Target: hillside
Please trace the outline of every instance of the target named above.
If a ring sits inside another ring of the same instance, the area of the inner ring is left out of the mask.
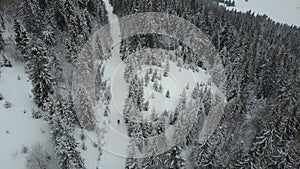
[[[192,169],[207,168],[211,169],[264,168],[300,168],[300,22],[300,3],[296,0],[247,0],[224,1],[220,0],[175,0],[171,1],[163,0],[74,0],[15,0],[13,1],[0,1],[0,146],[0,165],[6,169],[151,169]]]

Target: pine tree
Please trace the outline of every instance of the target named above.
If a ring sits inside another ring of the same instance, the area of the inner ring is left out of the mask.
[[[137,102],[137,106],[139,111],[142,111],[143,107],[144,99],[144,86],[143,81],[139,80],[138,81],[138,87]]]
[[[78,103],[80,104],[79,107],[78,112],[79,116],[79,121],[82,128],[89,130],[94,130],[96,126],[96,118],[89,99],[88,100],[88,95],[87,97],[86,92],[82,86],[79,86],[77,91]]]
[[[53,29],[49,24],[47,27],[47,30],[44,30],[42,33],[43,40],[45,43],[46,44],[49,46],[53,46],[54,44],[54,36]]]
[[[161,83],[160,84],[158,90],[158,92],[162,93],[163,91],[163,87]]]
[[[107,117],[108,117],[110,111],[108,106],[106,106],[104,112],[104,116]]]
[[[63,168],[68,169],[66,168],[84,169],[84,162],[82,158],[81,159],[80,154],[81,153],[76,150],[77,144],[73,136],[71,131],[67,129],[67,128],[61,121],[59,116],[55,114],[54,113],[53,118],[54,125],[53,127],[56,134],[54,135],[55,149],[56,154],[58,158],[60,167]]]
[[[130,141],[128,149],[129,153],[128,154],[129,157],[127,157],[126,162],[126,164],[125,169],[139,169],[138,163],[138,159],[136,157],[135,159],[136,151],[138,151],[136,145],[136,141],[133,137],[131,140],[130,138]]]
[[[147,100],[144,104],[143,109],[144,111],[148,111],[149,109],[149,100]]]
[[[189,82],[186,87],[187,91],[189,88]]]
[[[15,37],[16,46],[19,51],[23,57],[22,59],[27,59],[27,49],[29,41],[28,36],[26,31],[21,25],[18,20],[15,19],[14,21]]]
[[[111,89],[111,86],[108,86],[105,90],[104,92],[103,103],[107,105],[108,105],[112,97],[110,89]]]
[[[167,98],[170,98],[170,92],[171,91],[167,90],[166,95]]]
[[[65,115],[63,106],[62,104],[59,96],[52,96],[47,103],[47,111],[49,112],[48,117],[48,121],[51,131],[51,133],[55,148],[55,152],[57,156],[59,163],[60,167],[63,168],[85,169],[83,160],[80,156],[80,152],[77,151],[77,144],[73,135],[73,130],[71,130],[64,120],[63,121]]]
[[[158,77],[158,70],[156,68],[152,76],[151,81],[154,82],[155,82],[155,81]]]
[[[50,71],[50,67],[46,52],[44,48],[40,45],[35,44],[32,49],[29,56],[29,59],[26,66],[27,66],[27,70],[29,74],[29,78],[31,79],[33,86],[32,93],[33,91],[34,96],[34,100],[38,106],[38,107],[43,108],[43,107],[49,96],[49,94],[53,94],[53,77]]]
[[[184,89],[182,93],[183,94],[181,94],[179,103],[176,108],[173,115],[173,119],[171,119],[171,123],[175,123],[175,122],[180,114],[183,113],[184,109],[185,111],[186,105],[186,101],[187,97],[186,99],[186,93]]]
[[[5,28],[3,23],[2,25],[2,22],[4,22],[2,17],[0,13],[0,24],[1,22],[0,29],[0,51],[4,49],[5,43],[4,39],[2,34],[3,34]]]
[[[169,60],[168,60],[165,67],[163,75],[164,77],[168,77],[168,72],[170,71],[170,67]]]
[[[150,74],[148,70],[147,71],[144,78],[146,80],[144,80],[146,88],[148,86],[150,78],[149,75]]]
[[[224,135],[224,131],[222,127],[221,127],[217,129],[216,129],[215,133],[214,133],[207,139],[202,143],[198,143],[195,145],[189,158],[194,166],[194,168],[199,168],[203,167],[208,168],[224,168],[224,165],[222,160],[226,157],[226,154],[222,154],[221,150],[224,145],[224,139],[225,141]]]
[[[191,95],[193,99],[197,99],[199,96],[199,91],[200,93],[199,89],[200,91],[200,85],[198,81],[197,83],[193,90]]]
[[[156,79],[153,85],[154,90],[157,92],[159,92],[159,85],[157,80]]]
[[[170,168],[173,169],[180,169],[184,167],[184,165],[185,161],[183,157],[181,157],[180,152],[181,154],[181,150],[180,147],[176,145],[176,146],[173,147],[170,154]]]
[[[126,160],[126,164],[125,169],[139,169],[138,163],[136,158],[130,157],[129,156]]]
[[[65,115],[64,120],[66,124],[70,126],[75,126],[73,125],[78,124],[78,118],[75,111],[73,100],[71,93],[70,92],[67,96],[66,100],[65,98],[64,109],[64,113]]]
[[[144,98],[143,99],[144,93],[143,83],[142,81],[138,79],[137,75],[135,75],[135,76],[130,82],[129,88],[129,92],[127,100],[129,103],[129,99],[132,104],[136,110],[141,111],[143,110]]]

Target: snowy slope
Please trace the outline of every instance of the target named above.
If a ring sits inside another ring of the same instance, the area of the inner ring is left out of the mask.
[[[108,83],[113,86],[110,87],[115,90],[116,84],[119,91],[118,96],[118,100],[111,101],[109,106],[110,112],[110,116],[107,118],[103,118],[103,109],[100,104],[100,109],[96,113],[97,119],[99,123],[99,129],[103,129],[102,134],[104,134],[104,138],[100,138],[94,133],[88,133],[89,139],[87,143],[87,150],[83,151],[82,155],[85,159],[85,163],[87,168],[93,168],[97,167],[100,169],[118,169],[125,168],[125,164],[127,151],[127,128],[123,120],[122,114],[121,114],[127,93],[127,84],[122,76],[117,78],[119,82],[112,82],[111,80],[114,74],[114,72],[119,66],[122,62],[120,58],[119,47],[120,49],[120,33],[118,20],[117,16],[113,14],[112,10],[113,10],[112,6],[109,4],[109,0],[104,0],[105,5],[108,15],[110,26],[110,31],[114,46],[111,51],[112,57],[111,56],[105,65],[104,79],[108,80]],[[100,162],[97,158],[98,156],[96,153],[91,147],[94,140],[99,145],[99,141],[100,141],[102,152],[101,158]],[[118,126],[117,121],[118,119],[122,121]],[[119,109],[116,107],[120,107]]]
[[[5,99],[0,101],[0,130],[0,160],[1,168],[10,169],[25,169],[25,159],[28,153],[22,153],[21,151],[23,146],[28,147],[30,152],[31,146],[38,143],[45,147],[45,150],[51,155],[53,160],[53,153],[51,144],[49,140],[50,139],[49,130],[47,123],[41,120],[37,120],[32,118],[31,114],[32,110],[37,110],[36,106],[30,96],[32,96],[31,89],[32,87],[30,82],[28,82],[27,74],[25,74],[24,65],[21,63],[13,63],[13,68],[8,68],[4,67],[0,68],[1,73],[0,84],[0,92]],[[4,108],[5,101],[8,101],[12,103],[12,107],[8,108]],[[18,75],[21,78],[18,81]],[[54,169],[57,167],[52,167]]]
[[[97,167],[103,169],[118,169],[125,168],[126,157],[128,156],[128,148],[130,140],[127,131],[127,127],[124,121],[123,112],[126,98],[127,98],[129,85],[124,78],[124,73],[126,65],[120,58],[120,46],[121,38],[120,27],[118,22],[118,18],[112,11],[113,9],[108,0],[104,0],[109,20],[110,35],[112,39],[111,56],[105,64],[104,78],[111,87],[112,100],[110,101],[109,108],[110,111],[108,117],[103,117],[104,108],[100,102],[96,114],[99,129],[103,129],[101,137],[93,132],[87,132],[89,139],[80,142],[80,145],[86,144],[88,150],[81,151],[87,168],[93,168]],[[149,120],[153,108],[155,108],[155,113],[159,115],[165,110],[175,111],[174,110],[179,102],[180,96],[185,88],[188,99],[190,97],[191,93],[197,82],[201,84],[206,84],[210,81],[210,77],[205,70],[201,69],[196,73],[192,70],[179,67],[175,62],[170,61],[170,69],[168,77],[162,77],[160,82],[164,88],[162,93],[154,91],[153,84],[151,81],[148,86],[144,88],[144,99],[150,101],[150,106],[148,111],[143,112],[144,118]],[[139,78],[144,77],[145,73],[144,71],[149,69],[158,70],[162,74],[161,68],[156,66],[144,66],[142,71],[138,73]],[[97,159],[98,155],[93,147],[93,141],[100,145],[102,150],[101,160]],[[170,126],[166,132],[167,139],[171,142],[174,134],[174,127]],[[171,98],[166,98],[165,94],[168,89],[171,94]],[[212,90],[213,92],[217,90],[214,84],[212,84]],[[174,54],[174,51],[164,51],[169,53]],[[116,123],[120,119],[120,124]],[[189,84],[189,88],[185,87]]]
[[[248,0],[248,3],[244,0],[235,0],[236,7],[227,7],[229,10],[234,9],[244,12],[251,10],[252,11],[259,14],[265,14],[275,21],[282,23],[287,23],[285,24],[300,26],[300,1],[298,0]]]

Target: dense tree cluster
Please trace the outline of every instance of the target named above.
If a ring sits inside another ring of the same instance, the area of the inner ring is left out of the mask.
[[[151,1],[137,0],[111,0],[116,13],[120,16],[141,12],[147,12],[152,11],[173,14],[183,17],[197,26],[210,38],[217,51],[219,51],[225,71],[227,81],[226,86],[226,95],[228,103],[222,121],[221,126],[224,139],[215,141],[219,134],[219,130],[205,143],[200,143],[194,146],[195,153],[191,157],[191,162],[207,168],[217,168],[221,167],[236,168],[299,168],[299,131],[300,111],[298,102],[300,98],[300,62],[299,57],[300,47],[300,28],[277,23],[264,16],[254,15],[251,11],[244,13],[233,11],[228,11],[214,2],[205,0],[171,1],[155,0]],[[155,47],[169,49],[165,39],[160,35],[140,35],[124,41],[121,52],[126,54],[126,50],[130,52],[131,48],[135,49],[138,43],[141,47]],[[189,61],[195,59],[198,66],[202,64],[197,55],[190,52],[179,41],[172,46],[183,46],[183,52],[179,55],[184,63],[190,63]],[[193,91],[193,98],[197,97],[197,93]],[[206,155],[201,155],[203,151],[207,151]],[[219,159],[219,154],[226,159]]]
[[[87,124],[83,128],[91,129],[95,126],[95,121],[85,121],[94,117],[91,111],[91,105],[88,104],[87,99],[83,91],[81,94],[82,108],[79,112],[75,112],[73,100],[71,93],[72,83],[71,85],[72,72],[74,64],[77,60],[76,55],[92,33],[102,25],[107,24],[106,10],[102,1],[88,0],[79,1],[61,0],[54,1],[46,0],[25,0],[14,2],[8,9],[4,5],[3,10],[12,15],[3,19],[2,14],[2,5],[0,15],[0,51],[4,49],[4,42],[3,33],[5,29],[4,22],[13,22],[14,33],[13,42],[9,44],[15,49],[14,56],[18,60],[26,62],[26,70],[32,83],[33,101],[46,113],[41,115],[48,121],[51,131],[52,138],[55,150],[60,167],[64,169],[75,168],[81,169],[85,168],[83,159],[80,157],[80,153],[77,149],[78,146],[74,136],[74,126],[81,124]],[[28,159],[31,160],[28,164],[29,168],[33,168],[39,161],[33,161],[36,159]],[[111,97],[109,92],[102,92],[106,99]],[[105,85],[105,91],[109,91],[109,87]],[[35,153],[30,158],[40,155]],[[43,169],[45,161],[41,161]]]
[[[186,98],[186,92],[182,93],[179,103],[175,110],[165,113],[170,115],[170,119],[157,118],[154,109],[151,117],[154,122],[144,122],[140,111],[149,111],[149,101],[145,101],[143,97],[144,88],[152,84],[155,91],[164,93],[167,98],[173,97],[167,88],[164,92],[160,79],[169,76],[170,66],[169,59],[176,62],[179,67],[187,66],[195,70],[199,67],[203,67],[202,57],[184,44],[173,38],[162,35],[150,34],[136,35],[121,41],[121,58],[126,64],[124,76],[129,85],[129,91],[125,106],[124,112],[128,133],[131,138],[129,156],[126,163],[126,168],[164,168],[161,166],[170,166],[170,168],[184,168],[187,159],[192,168],[300,168],[300,103],[300,28],[277,23],[271,20],[265,15],[255,15],[251,11],[244,13],[233,11],[228,11],[216,3],[221,2],[229,6],[234,6],[234,1],[228,0],[150,0],[110,0],[116,14],[120,16],[142,12],[162,12],[182,17],[199,27],[209,38],[220,56],[225,69],[226,81],[225,85],[227,104],[220,124],[211,137],[201,142],[197,139],[202,128],[204,119],[208,114],[213,98],[208,86],[198,83],[192,91],[191,98]],[[14,32],[14,42],[17,58],[26,62],[26,70],[33,85],[34,100],[38,107],[45,111],[50,128],[56,154],[61,168],[85,168],[84,162],[79,153],[73,130],[73,125],[84,124],[83,129],[94,130],[96,123],[95,117],[84,88],[78,88],[80,106],[76,113],[70,91],[72,84],[71,80],[74,63],[78,62],[76,55],[80,48],[92,32],[107,22],[106,12],[102,1],[90,0],[59,0],[55,1],[47,0],[24,0],[12,6],[14,11],[12,16]],[[105,105],[104,116],[109,116],[109,102],[111,98],[110,87],[102,78],[104,71],[104,65],[100,65],[96,85],[99,89],[96,94],[100,101]],[[143,139],[159,134],[164,134],[166,124],[171,125],[175,128],[173,141],[177,143],[169,150],[161,154],[157,154],[160,148],[167,147],[164,137],[153,139],[150,143],[146,143]],[[147,47],[175,51],[176,57],[157,57],[143,53],[146,57],[128,57],[132,54]],[[148,70],[142,80],[133,74],[135,69],[140,69],[143,64],[160,67],[164,71]],[[5,45],[4,32],[5,28],[4,19],[0,11],[0,53],[4,50]],[[29,161],[28,165],[31,169],[39,163],[44,167],[47,162],[38,158],[33,160],[38,153],[28,157]],[[137,152],[150,151],[150,157],[139,159],[133,157]],[[191,150],[187,158],[183,158],[181,153],[185,150]],[[190,111],[197,115],[191,124]],[[186,127],[192,127],[186,135],[183,132]],[[90,49],[85,55],[87,57],[92,54]],[[62,98],[63,93],[68,93],[66,98]]]

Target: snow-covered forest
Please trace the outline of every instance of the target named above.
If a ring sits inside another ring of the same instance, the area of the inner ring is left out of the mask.
[[[300,167],[300,3],[295,0],[288,1],[280,0],[258,2],[257,0],[84,0],[0,0],[0,168],[7,169],[202,169],[270,169],[296,169]]]

